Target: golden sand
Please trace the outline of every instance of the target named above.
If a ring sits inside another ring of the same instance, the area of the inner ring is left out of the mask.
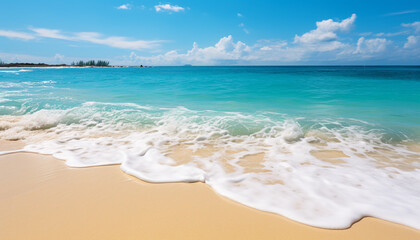
[[[111,166],[80,168],[69,168],[61,161],[49,156],[27,153],[17,153],[0,156],[0,239],[8,240],[89,239],[96,240],[119,239],[382,239],[420,239],[420,231],[408,227],[378,219],[368,217],[354,224],[351,228],[343,230],[328,230],[311,227],[290,220],[278,215],[255,210],[220,196],[204,183],[178,183],[150,184],[124,174],[117,165]],[[0,150],[19,149],[23,144],[16,142],[0,142]]]

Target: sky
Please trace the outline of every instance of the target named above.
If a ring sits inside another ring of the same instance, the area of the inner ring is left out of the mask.
[[[390,65],[420,65],[420,1],[410,0],[386,1],[276,1],[261,0],[257,1],[243,0],[174,0],[166,1],[144,0],[92,0],[52,1],[48,0],[29,1],[17,0],[9,1],[1,0],[0,9],[0,59],[5,62],[21,62],[70,63],[74,61],[95,59],[107,60],[114,65],[140,65],[167,66],[188,64],[195,65]]]

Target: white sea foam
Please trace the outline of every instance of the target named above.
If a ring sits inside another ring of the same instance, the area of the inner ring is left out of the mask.
[[[21,69],[19,70],[0,70],[0,73],[12,73],[17,75],[22,72],[31,72],[32,70],[25,69]]]
[[[64,159],[69,166],[80,167],[114,164],[120,164],[123,171],[149,182],[205,182],[222,195],[249,206],[262,210],[277,213],[306,224],[328,228],[345,228],[364,216],[372,216],[403,224],[420,229],[420,189],[417,184],[420,180],[420,153],[411,151],[402,143],[389,143],[383,139],[383,132],[359,121],[326,119],[313,121],[310,125],[304,127],[296,120],[283,115],[266,113],[253,115],[207,111],[197,112],[182,107],[171,109],[157,109],[129,104],[106,104],[89,102],[74,108],[63,110],[42,110],[22,116],[0,116],[0,139],[24,140],[27,144],[23,151],[51,154],[57,158]],[[315,152],[328,153],[334,156],[316,157]],[[176,156],[178,152],[191,154]]]
[[[114,106],[131,107],[141,109],[151,110],[153,108],[149,107],[140,105],[133,103],[111,103],[93,102],[86,102],[82,105],[86,107],[92,106],[99,105],[105,106],[103,105]]]
[[[48,81],[30,82],[0,82],[0,88],[25,88],[33,86],[38,86],[36,87],[43,86],[52,86],[50,85],[56,83],[55,81],[49,80]]]

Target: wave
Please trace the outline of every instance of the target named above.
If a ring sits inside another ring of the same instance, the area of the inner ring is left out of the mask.
[[[21,70],[4,70],[0,71],[0,73],[12,73],[17,75],[22,72],[30,72],[34,70],[23,69],[19,69]]]
[[[205,182],[220,194],[251,207],[265,211],[277,213],[302,223],[325,228],[345,228],[364,216],[372,216],[407,225],[419,229],[420,207],[420,189],[412,184],[420,181],[420,160],[419,145],[402,136],[397,140],[388,136],[386,131],[368,123],[353,119],[315,119],[295,118],[282,114],[264,112],[252,114],[210,111],[193,111],[184,107],[172,108],[161,108],[147,107],[134,104],[118,104],[87,102],[76,107],[59,110],[44,109],[28,114],[17,116],[0,116],[0,139],[24,141],[27,145],[22,151],[50,154],[66,161],[67,166],[82,167],[115,164],[121,164],[121,169],[127,173],[149,182]]]
[[[26,88],[32,86],[51,86],[49,85],[54,84],[57,82],[50,80],[46,81],[32,82],[0,82],[0,88]]]

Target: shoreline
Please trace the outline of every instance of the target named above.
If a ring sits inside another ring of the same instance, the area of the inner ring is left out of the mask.
[[[253,209],[221,196],[204,183],[147,183],[122,172],[119,165],[79,168],[73,168],[66,166],[64,161],[56,159],[51,156],[32,153],[14,153],[0,156],[0,210],[2,214],[0,221],[0,239],[60,239],[64,235],[68,239],[218,239],[274,239],[278,238],[295,239],[420,239],[420,231],[406,226],[370,217],[366,217],[355,223],[349,229],[331,230],[308,226],[288,219],[279,215]],[[0,141],[0,152],[20,149],[24,144],[20,142]]]
[[[136,66],[55,66],[51,65],[53,66],[22,66],[4,67],[0,67],[0,69],[8,69],[25,68],[36,68],[34,69],[41,68],[59,69],[61,68],[119,68],[134,67],[138,67]],[[138,68],[140,68],[139,66]]]

